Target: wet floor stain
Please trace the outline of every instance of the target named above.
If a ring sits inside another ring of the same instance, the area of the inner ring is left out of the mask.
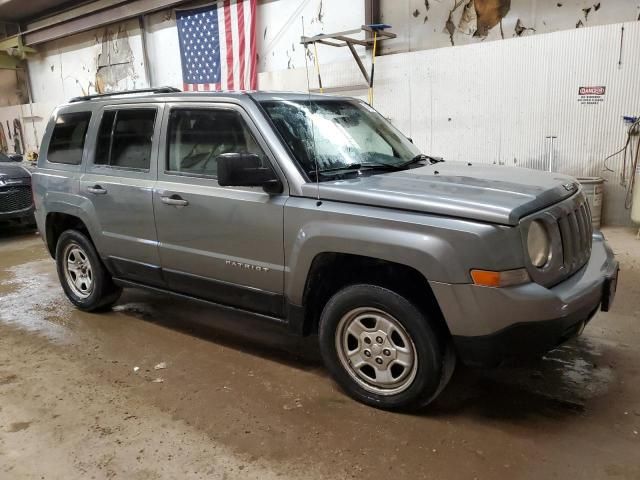
[[[56,276],[51,271],[51,260],[43,259],[17,265],[6,269],[2,285],[5,290],[2,294],[2,308],[0,312],[0,319],[10,324],[15,324],[31,331],[38,332],[49,337],[53,340],[63,342],[68,339],[74,313],[70,305],[60,301],[61,290]]]
[[[6,375],[2,375],[0,372],[0,386],[3,385],[7,385],[13,383],[15,383],[18,379],[17,375],[13,374]]]
[[[16,422],[9,425],[7,429],[7,432],[12,433],[19,432],[28,429],[31,425],[32,422],[28,421],[30,422]]]

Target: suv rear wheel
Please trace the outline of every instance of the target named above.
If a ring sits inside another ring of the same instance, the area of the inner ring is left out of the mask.
[[[56,248],[56,262],[58,275],[64,291],[71,302],[79,308],[86,311],[94,311],[109,308],[116,302],[121,293],[121,289],[115,285],[99,257],[91,241],[82,233],[76,230],[67,230],[60,235]]]
[[[372,285],[360,284],[346,287],[335,294],[326,305],[321,316],[319,337],[322,356],[333,377],[350,396],[366,404],[383,409],[416,409],[427,405],[439,394],[449,381],[455,365],[455,356],[449,342],[430,325],[429,318],[407,299],[388,289]]]

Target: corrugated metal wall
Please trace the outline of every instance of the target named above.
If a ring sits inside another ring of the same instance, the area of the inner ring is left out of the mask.
[[[450,159],[548,169],[550,158],[554,159],[552,170],[579,176],[603,176],[607,181],[605,188],[604,221],[609,224],[627,224],[630,214],[623,207],[624,188],[619,185],[622,157],[613,158],[608,164],[615,173],[604,171],[603,159],[621,147],[626,139],[626,129],[622,115],[640,115],[640,22],[565,31],[488,43],[383,56],[377,60],[375,106],[409,136],[426,152]],[[323,82],[327,86],[361,85],[363,80],[352,62],[322,66]],[[260,88],[306,89],[304,70],[288,75],[277,72],[261,75]],[[606,86],[602,102],[583,106],[578,100],[578,89],[582,86]],[[354,88],[349,94],[365,98],[364,88]],[[624,38],[620,52],[621,30],[624,25]],[[552,151],[549,136],[556,136]]]

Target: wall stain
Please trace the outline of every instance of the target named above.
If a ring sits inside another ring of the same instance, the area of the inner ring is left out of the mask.
[[[455,44],[454,39],[453,37],[456,30],[456,28],[452,18],[452,16],[455,10],[451,10],[445,24],[445,31],[449,34],[451,45],[454,46]]]
[[[96,73],[95,88],[98,93],[103,93],[109,91],[117,90],[119,82],[128,78],[135,80],[136,76],[133,66],[134,55],[129,42],[129,38],[126,30],[120,25],[114,40],[113,33],[109,28],[105,29],[102,40],[101,50],[97,57],[96,66]]]
[[[317,14],[312,18],[311,23],[323,23],[324,14],[323,9],[323,0],[320,0],[318,7]]]
[[[491,29],[497,25],[508,13],[510,10],[511,4],[511,0],[475,0],[474,2],[478,20],[477,19],[478,26],[475,35],[477,37],[486,37]]]
[[[502,19],[510,12],[511,0],[455,0],[453,7],[450,11],[444,27],[444,31],[449,34],[451,45],[455,45],[454,33],[457,31],[469,36],[484,38],[488,36],[490,30],[499,24],[501,29],[501,35],[504,39],[504,33],[502,30]],[[457,27],[455,23],[454,16],[461,6],[464,6]]]
[[[537,31],[535,29],[531,27],[527,27],[523,25],[521,20],[522,19],[518,18],[515,27],[515,32],[516,36],[521,37],[524,32],[528,30],[533,32]]]
[[[464,7],[460,20],[458,24],[458,30],[464,34],[469,36],[473,36],[477,31],[478,23],[478,19],[477,14],[473,0],[470,0]]]

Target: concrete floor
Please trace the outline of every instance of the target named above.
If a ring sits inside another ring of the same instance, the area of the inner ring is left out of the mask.
[[[459,368],[448,388],[433,406],[419,415],[391,414],[363,406],[341,394],[321,366],[314,338],[299,340],[258,321],[195,304],[136,291],[126,292],[112,313],[86,315],[71,307],[61,291],[53,265],[39,237],[32,233],[0,232],[0,479],[189,478],[403,479],[585,478],[640,479],[640,244],[630,229],[609,229],[605,231],[623,266],[614,312],[598,315],[580,337],[535,363],[488,371]],[[157,363],[166,362],[166,369],[154,370]]]

